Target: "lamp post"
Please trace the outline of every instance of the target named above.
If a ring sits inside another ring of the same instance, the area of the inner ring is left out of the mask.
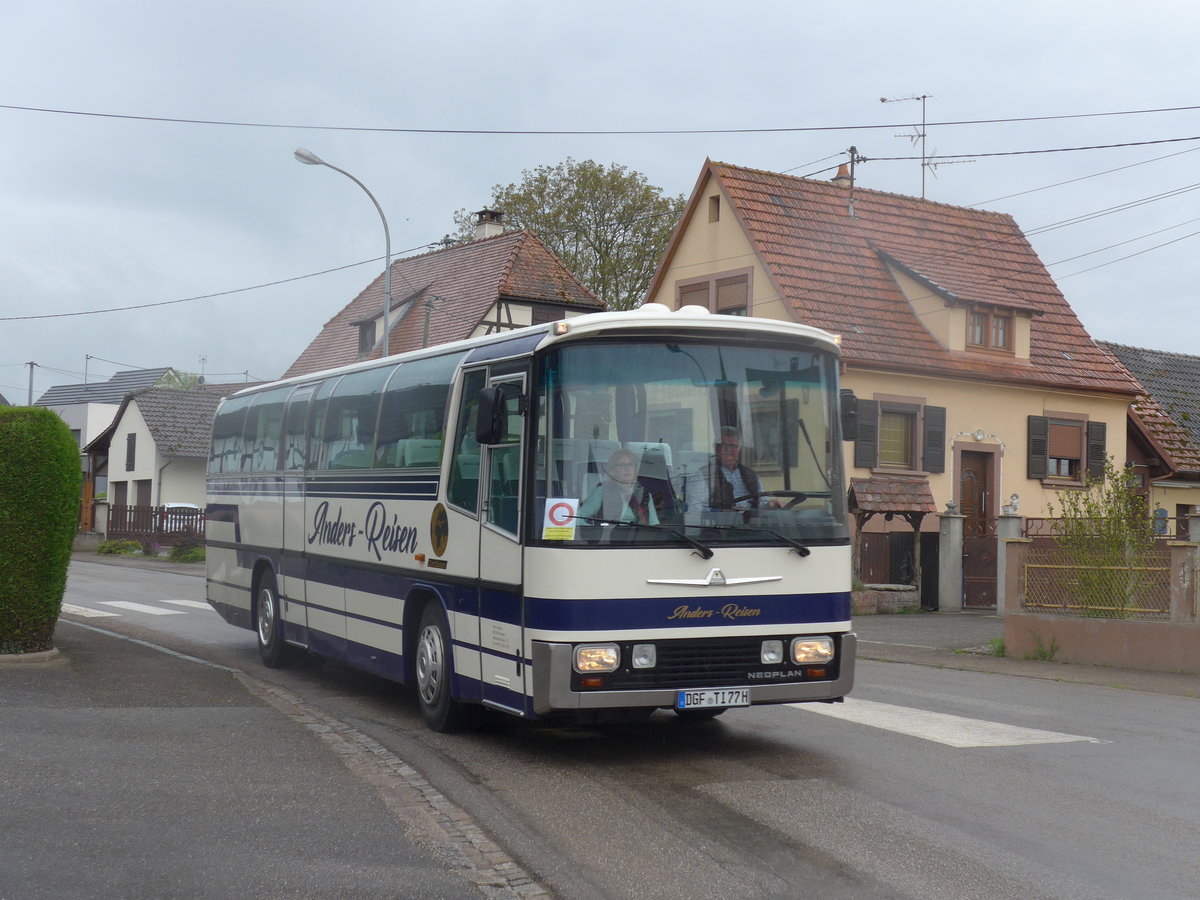
[[[385,275],[383,314],[383,340],[382,355],[387,357],[390,338],[390,309],[392,296],[391,283],[391,249],[390,232],[384,212],[379,203],[367,187],[357,178],[348,172],[325,161],[307,149],[297,148],[294,152],[294,157],[303,164],[324,166],[347,177],[360,187],[371,200],[380,216],[385,236]]]

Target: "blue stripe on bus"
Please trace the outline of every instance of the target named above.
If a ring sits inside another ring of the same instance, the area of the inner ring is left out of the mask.
[[[526,597],[526,626],[542,630],[599,630],[726,625],[772,625],[832,622],[842,622],[850,619],[851,594],[846,592],[782,595],[744,595],[734,598],[717,598],[702,596],[691,598],[645,598],[578,600],[558,600]]]

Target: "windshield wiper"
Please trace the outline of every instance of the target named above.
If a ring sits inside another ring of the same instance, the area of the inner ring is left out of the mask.
[[[772,529],[755,526],[747,528],[748,530],[761,531],[772,535],[787,544],[801,557],[806,557],[810,555],[811,551],[807,546]]]
[[[738,531],[769,534],[786,544],[800,556],[805,557],[809,556],[811,552],[810,548],[796,540],[769,528],[752,525],[734,525],[715,525],[703,526],[712,530],[727,531]]]
[[[668,532],[678,537],[692,547],[700,557],[706,560],[711,558],[714,554],[711,549],[699,541],[687,535],[684,531],[669,525],[622,521],[582,516],[576,516],[575,519],[580,519],[590,524],[637,527]]]

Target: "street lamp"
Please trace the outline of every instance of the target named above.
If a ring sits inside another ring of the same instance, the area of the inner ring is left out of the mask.
[[[383,314],[383,356],[387,356],[390,337],[390,309],[392,296],[391,283],[391,249],[390,232],[384,212],[376,198],[362,182],[350,173],[325,161],[307,149],[297,148],[294,152],[294,157],[303,164],[325,166],[347,177],[360,187],[371,200],[379,214],[385,234],[385,276]]]

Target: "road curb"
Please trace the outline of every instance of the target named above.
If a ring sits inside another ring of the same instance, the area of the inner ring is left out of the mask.
[[[64,658],[56,647],[49,650],[30,653],[6,654],[0,654],[0,667],[46,664],[62,661]]]

